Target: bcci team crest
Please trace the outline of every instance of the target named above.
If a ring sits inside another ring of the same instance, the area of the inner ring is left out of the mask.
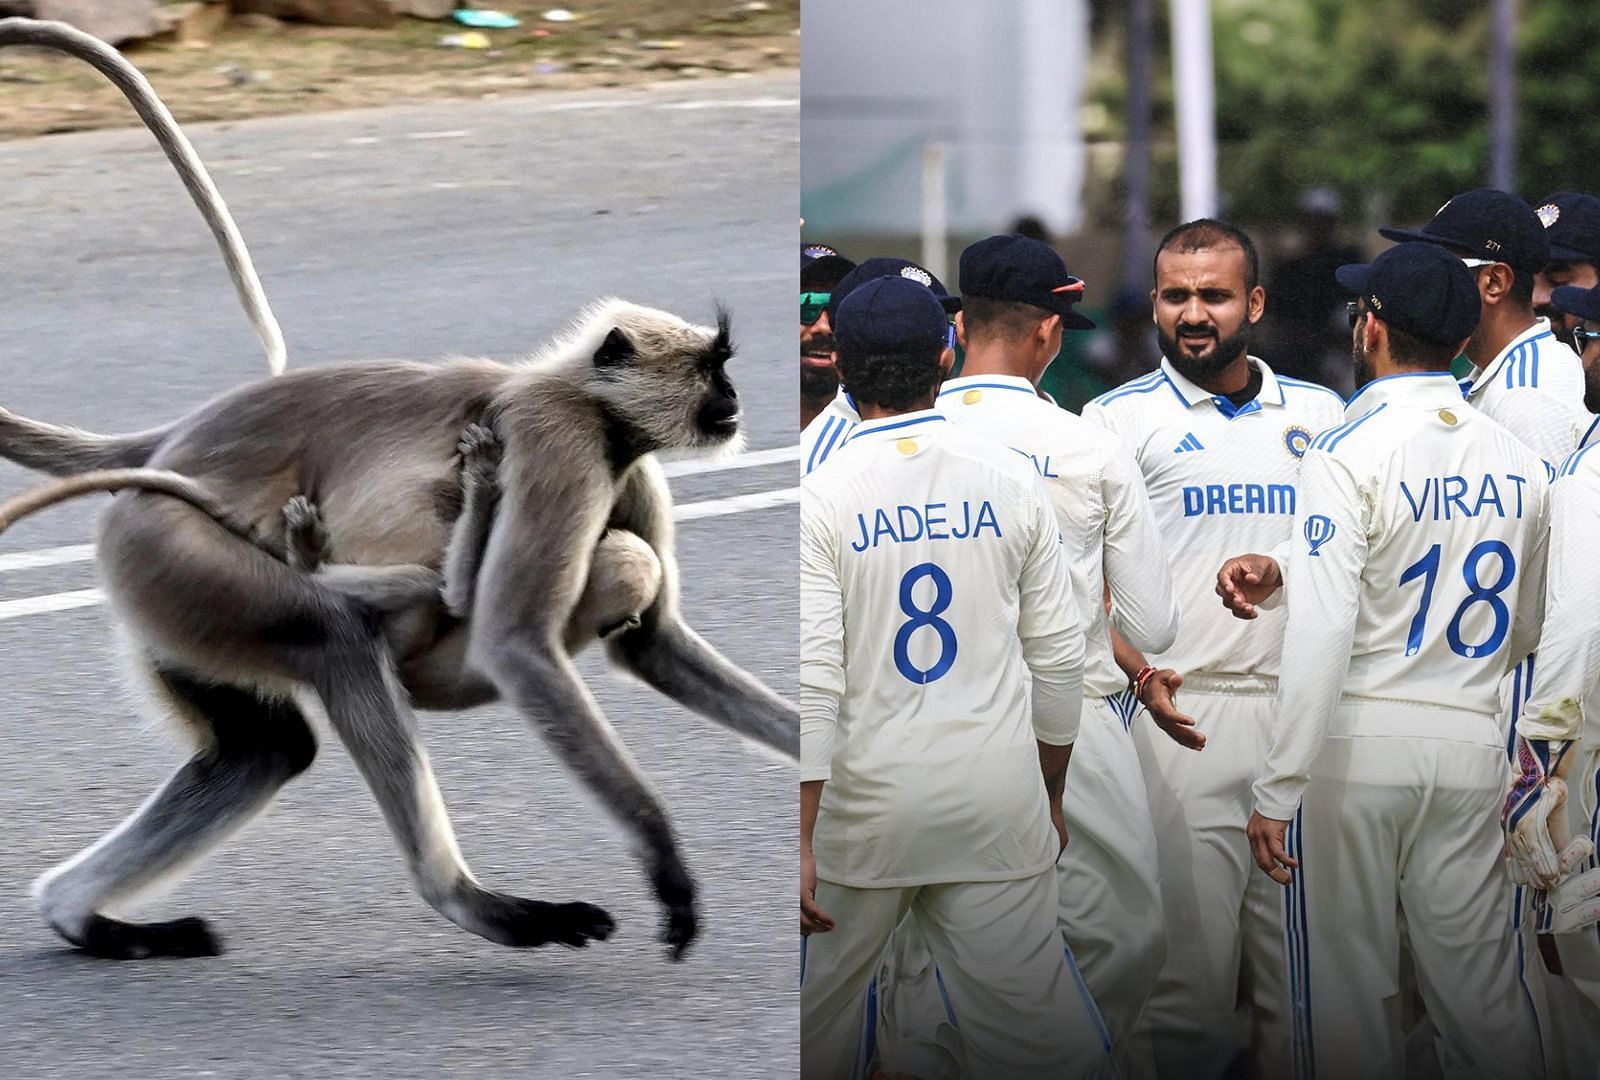
[[[1311,515],[1306,520],[1304,527],[1304,535],[1309,547],[1309,556],[1316,558],[1319,554],[1319,548],[1329,541],[1336,532],[1336,528],[1331,519],[1324,515]]]
[[[1560,215],[1560,208],[1551,202],[1541,206],[1536,210],[1536,214],[1543,226],[1548,229],[1558,222]]]
[[[1287,451],[1296,459],[1302,458],[1312,439],[1312,433],[1306,428],[1299,425],[1292,425],[1285,430],[1283,437],[1283,443]]]
[[[925,287],[931,288],[933,283],[931,275],[920,268],[912,266],[902,267],[898,276],[916,281]]]

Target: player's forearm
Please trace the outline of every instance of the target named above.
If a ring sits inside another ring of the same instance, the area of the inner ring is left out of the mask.
[[[1041,741],[1037,743],[1042,774],[1052,813],[1061,807],[1072,748],[1070,744],[1062,746],[1052,745]]]
[[[1148,666],[1146,656],[1125,639],[1114,624],[1113,624],[1110,628],[1114,659],[1120,670],[1132,681],[1144,667]]]
[[[801,832],[800,845],[802,853],[811,853],[814,829],[819,812],[821,795],[824,786],[822,781],[801,782],[800,789],[800,818]]]

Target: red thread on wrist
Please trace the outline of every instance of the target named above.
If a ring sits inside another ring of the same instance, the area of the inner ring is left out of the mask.
[[[1143,690],[1150,678],[1158,670],[1151,666],[1145,666],[1134,677],[1131,684],[1135,700],[1143,705]]]

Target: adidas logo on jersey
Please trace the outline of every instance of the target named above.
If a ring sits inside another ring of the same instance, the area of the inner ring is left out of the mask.
[[[1199,441],[1193,433],[1188,433],[1175,449],[1173,453],[1180,453],[1203,450],[1204,446]]]

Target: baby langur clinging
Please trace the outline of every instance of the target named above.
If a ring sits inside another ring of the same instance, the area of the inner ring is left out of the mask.
[[[280,786],[311,764],[316,742],[295,700],[314,693],[379,803],[423,898],[449,921],[503,945],[582,944],[613,932],[611,916],[589,903],[534,901],[485,888],[464,864],[416,729],[412,706],[450,708],[500,697],[519,711],[630,833],[667,920],[662,937],[679,957],[698,931],[694,887],[664,808],[577,676],[569,654],[599,631],[597,588],[614,566],[646,571],[606,646],[614,662],[693,710],[790,759],[798,756],[798,712],[703,641],[680,616],[671,502],[655,453],[716,451],[737,439],[739,406],[725,368],[733,352],[726,317],[710,328],[615,299],[591,306],[569,332],[522,365],[468,359],[435,366],[403,362],[332,364],[254,383],[200,407],[181,420],[134,436],[104,437],[0,412],[0,457],[62,476],[104,469],[166,470],[195,485],[199,501],[174,490],[122,490],[102,518],[98,552],[108,593],[163,699],[198,737],[192,758],[122,826],[42,879],[36,892],[47,920],[64,938],[93,953],[119,957],[216,951],[216,937],[200,918],[145,924],[113,916],[151,887],[187,868],[267,805]],[[458,619],[437,599],[438,577],[418,593],[424,630],[415,641],[390,640],[401,620],[340,589],[340,575],[441,566]],[[463,429],[475,422],[493,427],[503,445],[491,514],[463,514],[477,480],[457,473]],[[323,538],[337,564],[297,570],[286,557],[310,567]],[[295,503],[286,523],[284,503],[299,493],[315,499],[317,518]],[[306,549],[284,542],[292,522]]]
[[[335,563],[326,525],[318,506],[303,494],[291,497],[282,508],[283,532],[281,543],[272,536],[258,536],[230,518],[215,496],[193,479],[169,470],[138,468],[93,471],[53,480],[0,503],[0,534],[25,517],[63,501],[89,493],[112,493],[129,488],[163,493],[188,501],[230,530],[303,572],[316,575],[322,584],[384,615],[384,634],[395,656],[411,656],[437,641],[440,601],[450,618],[468,618],[473,590],[499,494],[498,473],[501,444],[490,427],[469,423],[459,443],[462,504],[446,548],[443,574],[423,565],[364,566]],[[574,653],[588,643],[639,625],[641,613],[656,599],[662,572],[653,550],[636,535],[621,529],[608,529],[597,545],[585,591],[566,629],[566,648]],[[493,690],[480,681],[484,700],[493,700]]]

